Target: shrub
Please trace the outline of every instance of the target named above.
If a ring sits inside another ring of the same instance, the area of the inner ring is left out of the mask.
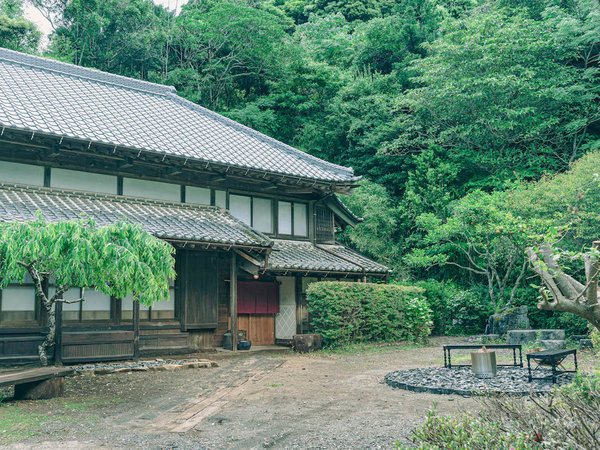
[[[307,291],[308,308],[313,331],[322,335],[326,346],[332,346],[354,342],[393,342],[403,340],[420,340],[431,333],[431,311],[423,296],[423,288],[413,287],[390,284],[386,285],[365,283],[317,282],[310,285]]]
[[[531,396],[528,401],[524,399],[493,397],[483,398],[481,411],[457,416],[443,417],[431,412],[424,426],[414,432],[414,441],[423,448],[437,448],[452,449],[525,448],[580,449],[597,448],[600,441],[600,423],[597,412],[600,407],[600,378],[595,376],[575,377],[574,383],[557,389],[546,397]]]
[[[417,286],[424,288],[427,301],[433,312],[433,335],[460,335],[482,333],[489,317],[493,312],[493,308],[489,299],[486,294],[467,289],[463,289],[453,283],[430,280],[416,283]]]

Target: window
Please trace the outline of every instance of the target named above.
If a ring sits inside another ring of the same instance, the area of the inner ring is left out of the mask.
[[[263,198],[230,194],[229,199],[229,209],[232,215],[248,225],[262,232],[269,233],[273,233],[273,221],[272,200]]]
[[[227,193],[225,191],[215,190],[215,206],[225,209],[227,208],[226,199],[226,195]]]
[[[253,197],[252,206],[252,227],[259,231],[266,233],[272,233],[273,224],[272,215],[272,201],[269,199]]]
[[[170,320],[175,319],[175,299],[174,280],[170,281],[169,300],[165,299],[159,302],[155,302],[149,307],[141,303],[140,304],[140,321],[147,321]],[[121,316],[122,321],[132,321],[133,315],[133,296],[129,296],[122,299],[121,306],[122,311]]]
[[[117,177],[114,176],[87,172],[53,168],[51,171],[51,176],[50,181],[51,187],[73,189],[93,192],[117,194]]]
[[[181,199],[181,189],[180,185],[160,182],[129,178],[123,178],[123,195],[153,199],[179,202]]]
[[[23,284],[21,285],[10,285],[4,288],[0,293],[0,323],[9,322],[32,322],[37,319],[36,308],[36,293],[33,284]]]
[[[205,205],[211,205],[211,190],[207,188],[203,188],[192,186],[186,186],[185,199],[186,203],[200,204]]]
[[[111,297],[108,295],[90,288],[86,288],[84,294],[84,301],[76,303],[63,303],[63,320],[73,322],[96,321],[107,321],[111,319]],[[62,297],[67,300],[76,300],[82,297],[82,288],[70,288]],[[53,295],[55,288],[50,288],[50,295]]]
[[[278,233],[284,235],[290,235],[306,237],[308,234],[308,209],[307,204],[303,203],[279,201],[278,204]]]
[[[0,161],[0,182],[4,182],[37,186],[44,186],[44,167],[40,166]]]
[[[283,234],[292,235],[292,203],[288,202],[284,202],[280,201],[278,204],[278,230],[279,234]]]
[[[307,216],[307,205],[302,203],[294,203],[293,206],[293,234],[297,236],[307,236],[308,234],[307,225],[308,227]]]
[[[238,195],[230,195],[229,200],[229,207],[231,214],[235,217],[248,225],[252,226],[251,219],[251,197],[244,196]]]

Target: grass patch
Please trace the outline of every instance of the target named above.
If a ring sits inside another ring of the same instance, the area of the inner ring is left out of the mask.
[[[398,350],[423,348],[426,345],[412,342],[401,342],[399,343],[352,343],[324,349],[311,353],[308,355],[323,356],[352,355],[375,353],[390,353]]]
[[[45,423],[50,422],[62,422],[79,423],[83,419],[95,424],[99,419],[98,415],[88,413],[96,407],[124,402],[120,399],[91,399],[79,398],[73,399],[56,398],[45,401],[35,401],[40,407],[34,411],[49,409],[52,411],[47,414],[31,411],[31,403],[26,402],[22,404],[18,402],[0,404],[0,445],[5,445],[24,440],[40,433]],[[86,411],[86,416],[77,414]]]
[[[36,435],[39,431],[43,423],[51,420],[46,415],[23,411],[19,407],[11,405],[0,405],[0,445],[4,445],[19,441],[26,438]],[[54,415],[53,420],[60,419]]]

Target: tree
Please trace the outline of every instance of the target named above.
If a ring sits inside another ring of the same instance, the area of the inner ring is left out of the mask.
[[[244,97],[257,90],[265,91],[265,83],[273,74],[283,53],[283,44],[286,38],[285,30],[286,22],[271,12],[239,4],[224,2],[192,2],[184,7],[180,15],[176,18],[171,47],[171,67],[163,81],[174,85],[189,99],[212,109],[224,109],[237,105],[238,96]]]
[[[507,206],[506,195],[501,192],[489,194],[476,190],[452,205],[450,215],[445,221],[432,213],[423,214],[417,220],[417,225],[426,232],[420,248],[415,248],[406,258],[406,263],[415,268],[429,268],[435,266],[443,266],[454,267],[478,281],[485,283],[491,303],[496,310],[513,304],[517,290],[523,279],[527,266],[524,250],[527,244],[528,232],[526,221],[513,215]]]
[[[539,290],[541,297],[538,308],[543,310],[568,312],[582,317],[595,327],[600,329],[600,302],[598,290],[598,274],[600,270],[600,241],[595,241],[591,250],[583,253],[575,254],[571,252],[562,252],[556,246],[546,243],[537,248],[529,247],[527,252],[532,268],[542,281],[543,285]],[[559,264],[560,258],[566,256],[571,260],[583,260],[585,273],[585,284],[568,275],[563,267]]]
[[[600,119],[597,87],[597,58],[587,58],[587,66],[581,60],[580,53],[596,55],[594,46],[580,44],[582,37],[575,27],[560,26],[556,15],[539,21],[529,18],[520,11],[499,10],[492,5],[486,5],[463,19],[447,23],[443,35],[429,46],[429,56],[414,61],[413,67],[416,73],[412,81],[418,85],[399,98],[397,108],[404,129],[398,139],[386,147],[389,152],[402,153],[425,149],[435,143],[448,150],[464,153],[466,161],[477,165],[480,176],[479,187],[487,190],[499,187],[515,175],[529,179],[536,178],[549,169],[554,172],[564,170],[581,154],[582,148],[590,139],[590,131]],[[595,16],[591,14],[584,22],[592,22]]]
[[[35,24],[23,17],[23,0],[0,0],[0,47],[2,47],[18,51],[34,53],[36,52],[40,41],[41,35]]]
[[[54,344],[56,328],[54,307],[57,302],[72,303],[61,297],[72,287],[93,288],[106,294],[121,298],[129,295],[146,305],[169,297],[169,280],[175,277],[173,253],[174,249],[171,245],[151,236],[139,226],[126,223],[120,223],[98,228],[93,221],[85,220],[50,223],[40,215],[33,222],[5,223],[0,225],[0,289],[11,283],[22,283],[27,273],[33,279],[36,291],[47,313],[49,332],[39,348],[40,362],[46,366],[48,362],[47,352]],[[57,288],[52,296],[43,289],[44,280],[50,280]],[[75,301],[84,301],[84,297]]]

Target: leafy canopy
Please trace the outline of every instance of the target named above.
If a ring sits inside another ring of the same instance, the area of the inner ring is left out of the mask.
[[[34,265],[37,271],[51,278],[57,286],[66,288],[73,287],[92,287],[106,294],[121,298],[130,295],[147,305],[169,297],[169,280],[175,277],[173,253],[174,249],[171,245],[150,235],[138,225],[120,223],[98,228],[93,221],[85,220],[51,223],[40,215],[34,222],[6,223],[0,225],[0,289],[11,283],[23,282],[27,271],[23,265]]]

